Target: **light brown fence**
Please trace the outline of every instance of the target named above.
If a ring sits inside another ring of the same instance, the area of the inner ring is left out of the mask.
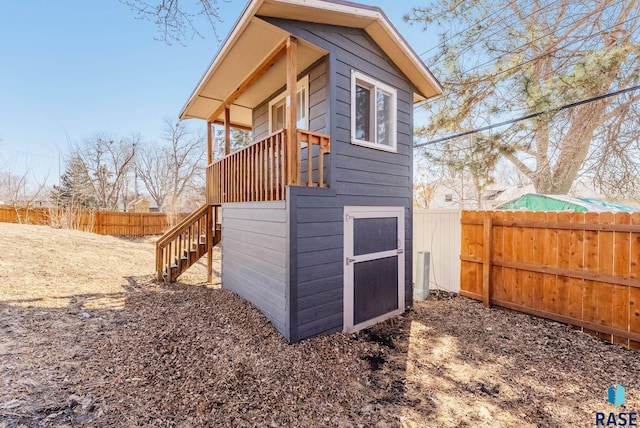
[[[49,210],[40,208],[32,209],[28,210],[23,208],[17,208],[6,206],[0,206],[0,223],[14,223],[37,224],[49,224]]]
[[[84,231],[107,235],[124,236],[160,235],[187,216],[187,214],[177,214],[175,218],[165,213],[138,213],[60,209],[52,208],[16,209],[12,207],[0,207],[0,222],[48,225],[71,228]]]
[[[462,211],[461,270],[461,295],[484,301],[486,307],[492,304],[578,326],[584,331],[612,342],[640,350],[640,213],[605,213]]]

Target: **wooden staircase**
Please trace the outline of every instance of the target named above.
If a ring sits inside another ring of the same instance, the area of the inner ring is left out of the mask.
[[[221,241],[221,229],[219,223],[219,215],[220,205],[204,205],[164,234],[156,243],[156,262],[157,280],[167,283],[174,282],[186,270],[206,254],[208,255],[208,281],[212,282],[212,248]]]

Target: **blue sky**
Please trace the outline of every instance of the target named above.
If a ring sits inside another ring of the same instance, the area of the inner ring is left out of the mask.
[[[185,46],[175,44],[171,46],[154,39],[157,30],[154,24],[136,18],[133,12],[117,0],[88,1],[84,0],[0,0],[0,166],[7,166],[20,173],[30,169],[35,177],[47,177],[50,184],[58,182],[60,158],[64,169],[64,157],[70,142],[77,142],[96,133],[107,133],[123,138],[139,132],[148,143],[157,140],[161,134],[164,117],[175,118],[222,43],[205,27],[206,39],[196,38],[187,41]],[[425,0],[362,0],[363,3],[380,6],[417,52],[422,53],[435,43],[437,35],[424,33],[420,26],[410,26],[402,22],[402,15]],[[224,39],[246,4],[245,0],[223,0],[218,2],[224,22],[217,25],[219,37]]]

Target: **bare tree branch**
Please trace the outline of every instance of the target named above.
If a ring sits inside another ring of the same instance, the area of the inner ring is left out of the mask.
[[[95,202],[97,208],[113,210],[117,209],[123,193],[124,187],[127,183],[126,176],[133,169],[136,149],[136,142],[132,141],[119,140],[105,135],[97,134],[92,137],[85,139],[81,145],[77,145],[69,150],[71,154],[67,163],[85,177],[82,191],[87,193]]]
[[[158,29],[158,39],[168,44],[175,42],[184,45],[186,40],[191,39],[196,36],[204,38],[200,25],[208,25],[218,40],[219,38],[216,32],[216,24],[222,21],[217,4],[217,0],[193,0],[192,4],[186,5],[178,0],[120,0],[120,2],[129,7],[139,18],[147,20],[155,24]]]
[[[0,172],[0,200],[15,209],[18,221],[21,223],[28,221],[29,210],[35,207],[37,203],[46,192],[46,184],[48,176],[41,180],[36,179],[30,170],[28,169],[20,174],[13,174],[9,171],[5,173]],[[24,217],[20,215],[24,212]]]
[[[182,121],[175,123],[169,119],[165,119],[164,134],[163,142],[159,144],[145,145],[139,152],[137,164],[137,173],[149,194],[153,198],[160,210],[164,211],[171,210],[175,212],[186,201],[181,201],[181,197],[193,187],[202,187],[206,157],[206,142],[201,136],[193,135]]]

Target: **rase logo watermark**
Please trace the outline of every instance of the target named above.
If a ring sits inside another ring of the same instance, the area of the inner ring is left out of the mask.
[[[606,427],[617,426],[638,427],[638,412],[619,412],[597,412],[595,418],[595,426],[601,426]],[[607,392],[608,402],[617,408],[623,405],[625,401],[625,389],[621,384],[616,384],[608,388]]]

